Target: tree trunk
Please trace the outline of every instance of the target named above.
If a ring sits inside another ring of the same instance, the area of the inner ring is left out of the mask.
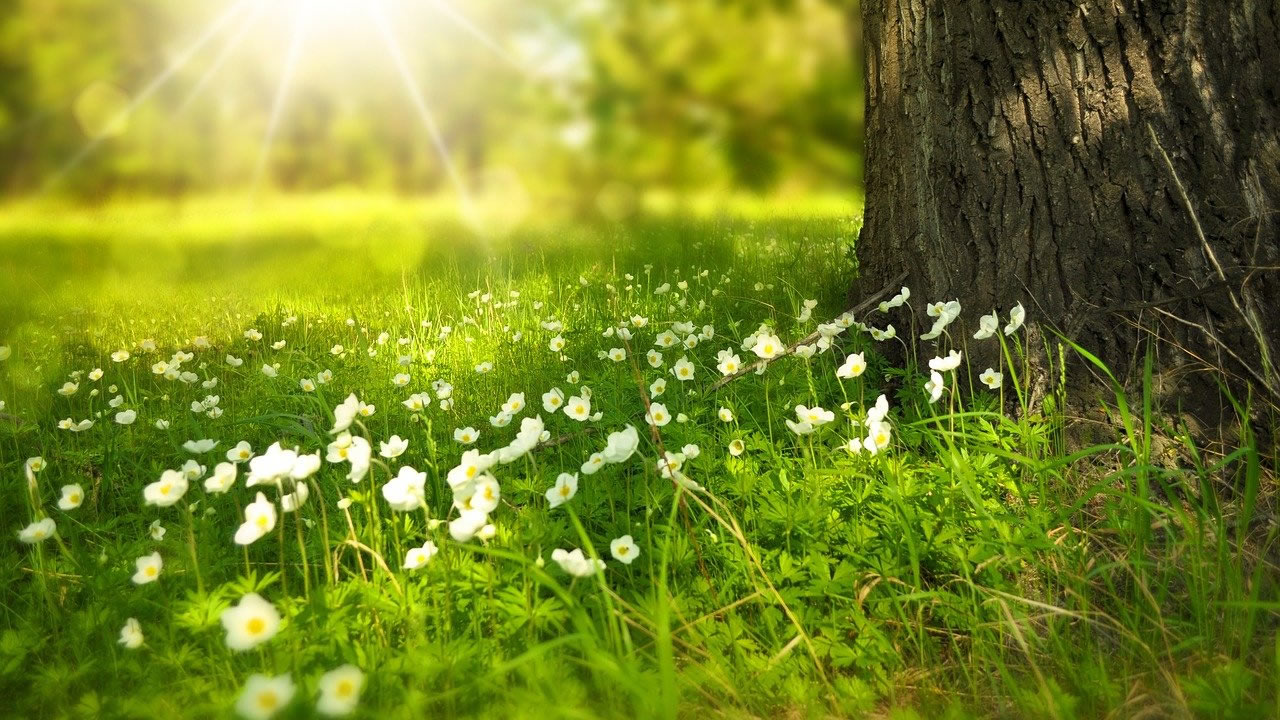
[[[983,352],[971,338],[979,315],[1024,303],[1029,323],[1051,326],[1102,357],[1120,375],[1142,358],[1144,334],[1154,332],[1162,339],[1159,362],[1180,389],[1197,368],[1219,367],[1276,397],[1275,344],[1280,337],[1280,237],[1280,1],[1267,0],[862,0],[867,86],[866,213],[858,248],[861,285],[869,291],[906,270],[918,313],[926,301],[959,299],[965,310],[950,330],[956,343]]]

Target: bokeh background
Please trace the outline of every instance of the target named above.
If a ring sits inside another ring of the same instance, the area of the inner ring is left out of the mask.
[[[789,202],[855,194],[860,175],[862,97],[856,0],[252,0],[0,0],[0,189],[7,200],[86,204],[219,197],[253,198],[323,194],[469,198],[490,229],[502,230],[536,214],[619,219],[711,202]]]

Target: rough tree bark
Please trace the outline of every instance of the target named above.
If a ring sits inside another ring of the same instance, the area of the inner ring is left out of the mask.
[[[1280,1],[1271,0],[862,0],[867,86],[866,214],[859,245],[860,285],[870,290],[906,270],[914,300],[959,299],[965,309],[952,337],[970,337],[980,314],[1024,302],[1030,322],[1048,323],[1108,361],[1119,374],[1141,357],[1144,333],[1155,332],[1165,340],[1159,361],[1182,388],[1196,369],[1215,364],[1275,394],[1274,352],[1280,339],[1280,236]]]

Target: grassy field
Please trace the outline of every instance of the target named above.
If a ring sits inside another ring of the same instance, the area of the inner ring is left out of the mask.
[[[1280,714],[1274,458],[1244,427],[1237,447],[1205,448],[1149,411],[1148,395],[1112,398],[1099,444],[1068,446],[1061,393],[1075,379],[1057,367],[1046,400],[1029,408],[1023,376],[1026,334],[1003,308],[991,338],[973,339],[990,308],[963,308],[936,341],[918,341],[905,306],[847,317],[857,206],[668,216],[598,227],[547,221],[502,239],[480,238],[443,210],[396,201],[315,198],[244,214],[228,203],[140,204],[94,210],[17,205],[0,219],[0,509],[5,535],[0,565],[0,715],[18,717],[310,717],[318,711],[362,717],[608,718],[741,717],[1261,718]],[[720,378],[817,332],[825,339],[717,387]],[[1000,387],[964,360],[981,343],[1000,350]],[[882,332],[896,322],[898,337],[878,343],[860,324]],[[946,300],[911,287],[910,306]]]

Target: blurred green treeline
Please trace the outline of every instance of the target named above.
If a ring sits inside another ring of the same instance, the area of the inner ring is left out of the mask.
[[[288,192],[347,191],[416,194],[450,191],[453,182],[427,127],[433,122],[460,184],[470,192],[520,196],[532,204],[555,202],[590,211],[625,212],[643,193],[742,192],[774,194],[844,191],[860,176],[862,93],[856,0],[118,0],[0,0],[0,188],[6,196],[46,195],[96,201],[139,195],[164,197],[274,190]],[[428,120],[415,103],[409,86],[419,91]]]

